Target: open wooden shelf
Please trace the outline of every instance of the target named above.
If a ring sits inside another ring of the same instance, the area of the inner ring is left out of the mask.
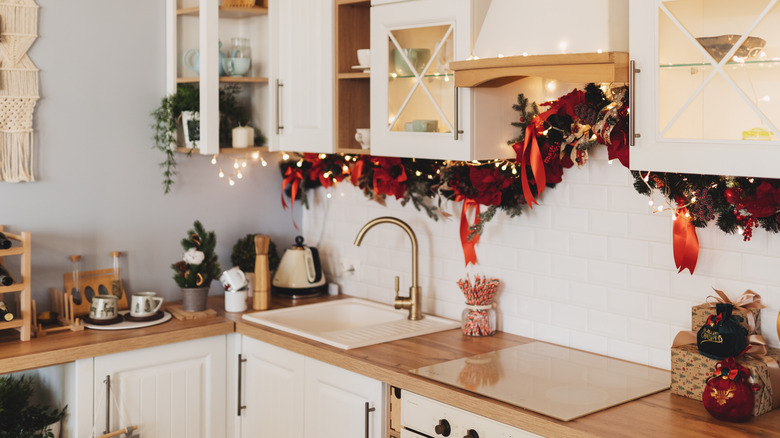
[[[14,296],[14,300],[17,304],[14,314],[14,320],[0,322],[0,330],[11,329],[15,329],[20,331],[20,341],[30,341],[32,333],[31,287],[31,234],[28,232],[23,232],[17,235],[3,230],[5,228],[0,224],[0,229],[8,239],[19,242],[22,245],[12,247],[8,249],[0,250],[0,263],[2,263],[4,257],[17,255],[21,256],[19,265],[21,273],[20,277],[14,277],[17,281],[13,284],[9,286],[0,287],[0,301],[6,301],[5,294],[19,294]]]
[[[354,148],[337,148],[336,151],[337,154],[363,155],[370,154],[370,149]]]
[[[629,73],[628,68],[629,57],[627,52],[605,52],[601,53],[591,53],[548,55],[518,56],[472,60],[452,62],[451,67],[455,74],[455,87],[498,87],[529,76],[543,77],[568,82],[578,83],[589,82],[628,82]]]
[[[222,76],[218,78],[220,83],[268,83],[269,79],[266,77],[240,77],[226,76]],[[201,79],[198,77],[179,77],[176,82],[180,84],[185,83],[198,83]]]
[[[219,148],[219,155],[244,155],[256,152],[268,152],[269,150],[267,146],[263,146],[259,147],[237,148]],[[180,153],[198,155],[200,154],[200,150],[197,148],[177,148],[175,152]]]
[[[222,6],[219,6],[219,16],[222,18],[244,18],[253,16],[268,15],[268,8],[256,6],[251,8],[226,8]],[[198,16],[200,7],[191,7],[187,8],[177,9],[177,16]]]
[[[337,78],[340,79],[370,79],[370,73],[356,72],[358,73],[337,73]]]

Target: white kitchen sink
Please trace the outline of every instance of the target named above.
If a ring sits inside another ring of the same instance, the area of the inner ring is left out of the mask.
[[[408,310],[395,310],[392,306],[357,298],[350,298],[340,300],[244,314],[242,319],[284,331],[343,349],[351,349],[460,327],[459,322],[426,314],[422,320],[414,321],[408,320]]]

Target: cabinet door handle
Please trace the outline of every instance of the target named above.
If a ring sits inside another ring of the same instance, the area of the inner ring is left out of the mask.
[[[106,375],[105,383],[106,387],[106,404],[105,423],[105,427],[104,434],[110,434],[110,410],[111,390],[110,386],[111,382],[111,378],[110,375]]]
[[[635,86],[636,74],[642,71],[636,67],[636,61],[630,59],[629,64],[629,72],[630,76],[629,85],[629,120],[629,142],[630,146],[634,146],[636,143],[636,138],[640,138],[641,134],[635,132],[636,108],[637,108],[636,101]]]
[[[375,411],[377,409],[374,407],[370,407],[370,403],[369,402],[365,402],[365,438],[369,438],[370,436],[370,429],[369,425],[370,423],[369,414]]]
[[[454,118],[453,122],[454,140],[459,140],[459,135],[464,133],[459,128],[459,95],[458,91],[459,91],[458,87],[454,87]]]
[[[238,354],[238,380],[237,403],[237,416],[241,416],[242,410],[246,408],[246,405],[242,405],[242,364],[248,360],[244,358],[243,359],[242,354]]]
[[[275,83],[277,88],[276,93],[276,132],[278,136],[284,128],[281,119],[281,97],[282,89],[284,85],[278,78]]]

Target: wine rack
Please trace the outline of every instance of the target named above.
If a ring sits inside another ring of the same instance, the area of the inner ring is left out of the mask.
[[[0,330],[15,329],[19,331],[21,341],[29,341],[31,337],[31,323],[32,319],[31,306],[31,233],[22,231],[19,235],[4,231],[4,227],[0,224],[0,229],[10,240],[20,242],[19,246],[15,245],[8,249],[0,249],[0,264],[6,256],[20,256],[20,268],[21,274],[20,278],[15,278],[16,282],[9,286],[0,286],[0,300],[7,302],[16,302],[15,318],[11,321],[0,323]],[[5,298],[10,294],[16,294],[11,301]]]

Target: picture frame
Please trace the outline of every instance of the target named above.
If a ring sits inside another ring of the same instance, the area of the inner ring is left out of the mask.
[[[199,112],[195,111],[182,111],[182,127],[184,139],[184,144],[186,148],[197,148],[200,137],[200,127]]]

